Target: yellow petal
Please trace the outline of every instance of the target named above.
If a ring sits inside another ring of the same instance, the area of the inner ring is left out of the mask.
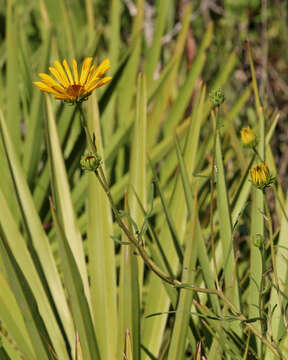
[[[55,99],[60,100],[72,100],[72,98],[71,97],[67,95],[65,96],[66,95],[61,96],[59,95],[58,97],[58,95],[54,97]]]
[[[110,61],[107,57],[107,59],[103,60],[100,64],[96,69],[93,75],[90,80],[91,82],[97,80],[97,79],[102,77],[106,71],[110,69]]]
[[[50,76],[44,73],[39,73],[39,75],[42,79],[44,84],[45,84],[50,87],[54,88],[54,89],[59,91],[60,93],[64,93],[65,91],[63,87],[59,84]]]
[[[74,83],[74,82],[71,71],[70,67],[67,62],[65,58],[63,61],[63,65],[65,69],[68,76],[69,81],[72,86]]]
[[[60,76],[62,80],[61,82],[62,82],[65,87],[67,87],[69,84],[69,82],[65,72],[60,62],[55,60],[54,65]]]
[[[95,72],[98,76],[99,77],[103,76],[104,73],[110,69],[110,59],[106,58],[108,59],[103,60],[97,68]]]
[[[51,93],[57,95],[63,95],[57,91],[58,90],[53,89],[45,84],[41,82],[33,82],[33,84],[39,87],[41,91],[48,92],[46,93]]]
[[[79,83],[79,79],[78,70],[77,62],[74,58],[72,61],[73,65],[73,70],[74,74],[75,84],[78,84]]]
[[[91,84],[91,85],[85,90],[89,93],[93,91],[95,89],[104,85],[112,80],[112,77],[105,77],[100,80],[98,82],[97,80],[92,83]]]
[[[96,66],[92,65],[89,72],[86,82],[85,86],[88,88],[90,86],[89,84],[91,83],[91,79],[93,74],[93,71],[95,67]]]
[[[67,87],[67,84],[65,83],[60,75],[56,69],[52,67],[49,67],[49,70],[54,76],[59,83],[65,87]]]
[[[80,79],[80,84],[83,85],[85,84],[88,76],[93,59],[92,57],[86,57],[84,61],[82,67],[82,69]]]

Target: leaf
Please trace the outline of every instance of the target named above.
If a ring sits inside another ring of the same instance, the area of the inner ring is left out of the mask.
[[[4,237],[1,236],[0,243],[0,251],[13,291],[18,304],[21,310],[27,330],[37,358],[53,360],[52,352],[54,352],[47,330],[39,312],[37,303],[29,286],[26,279],[18,265],[15,258]]]
[[[117,333],[115,330],[117,327],[117,295],[114,247],[114,243],[110,238],[113,233],[111,208],[107,196],[96,177],[94,173],[88,173],[88,205],[87,213],[88,218],[87,229],[87,242],[89,258],[89,269],[91,289],[91,299],[95,331],[101,358],[106,359],[116,360],[117,354]],[[88,101],[88,111],[87,115],[90,132],[95,136],[96,147],[99,155],[103,158],[104,154],[102,142],[101,127],[96,96],[94,93]],[[104,160],[102,167],[106,175],[106,164]]]
[[[100,359],[99,351],[94,331],[94,328],[87,298],[84,291],[84,287],[78,267],[67,239],[55,212],[54,206],[50,199],[50,203],[54,226],[55,226],[57,231],[59,248],[61,257],[62,267],[64,275],[65,283],[71,302],[70,302],[76,328],[79,334],[81,344],[84,358],[88,360],[95,360]]]
[[[46,95],[45,97],[46,101],[46,111],[47,111],[45,120],[46,128],[47,144],[50,166],[52,187],[52,191],[58,213],[60,217],[62,225],[76,260],[83,282],[86,296],[90,304],[90,291],[88,283],[87,271],[85,261],[81,235],[78,226],[75,213],[73,207],[69,184],[58,135],[50,98]]]

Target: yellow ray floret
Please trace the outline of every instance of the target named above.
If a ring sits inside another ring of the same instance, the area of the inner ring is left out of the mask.
[[[270,173],[268,166],[264,163],[262,163],[254,165],[250,171],[250,175],[252,183],[258,188],[263,190],[269,186],[275,179]]]
[[[75,59],[72,60],[72,71],[66,59],[63,60],[62,64],[58,61],[54,61],[54,67],[49,67],[49,69],[54,78],[48,74],[40,73],[39,75],[43,81],[37,81],[33,83],[39,87],[41,91],[48,93],[52,93],[56,99],[72,102],[80,102],[87,98],[95,89],[111,81],[112,77],[102,77],[110,68],[110,60],[106,59],[101,62],[99,66],[95,68],[92,57],[86,57],[83,62],[80,77],[78,71],[78,65]]]

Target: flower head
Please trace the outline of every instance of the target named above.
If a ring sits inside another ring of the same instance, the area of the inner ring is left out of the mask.
[[[261,163],[252,167],[250,171],[250,175],[252,183],[258,188],[262,190],[263,190],[269,186],[274,180],[274,179],[271,175],[269,169],[267,165],[263,163]]]
[[[248,127],[243,127],[240,132],[241,136],[241,139],[244,145],[245,146],[249,147],[253,147],[256,146],[257,142],[257,139],[255,134],[251,128],[249,127],[251,126],[246,126]]]
[[[220,88],[219,88],[211,91],[208,96],[209,96],[209,99],[213,107],[219,106],[223,104],[225,100],[225,96],[223,90]]]
[[[254,246],[258,247],[261,250],[265,244],[265,237],[259,234],[257,234],[254,240]]]
[[[55,99],[63,100],[72,103],[79,103],[86,99],[95,89],[109,82],[113,78],[109,77],[102,77],[110,67],[110,59],[103,60],[97,68],[92,64],[93,58],[91,57],[86,57],[83,62],[80,77],[79,76],[77,63],[75,59],[72,60],[73,75],[71,69],[66,60],[63,60],[62,64],[58,61],[53,62],[55,67],[49,67],[49,69],[54,78],[47,74],[43,73],[38,74],[42,80],[34,82],[35,85],[39,87],[41,91],[54,94]]]
[[[97,154],[91,152],[89,153],[81,156],[80,164],[83,170],[92,171],[96,171],[100,165],[101,161],[101,157]]]

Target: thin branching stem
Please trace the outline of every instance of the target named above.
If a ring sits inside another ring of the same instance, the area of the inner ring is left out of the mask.
[[[157,275],[163,280],[173,285],[179,284],[179,281],[170,277],[169,275],[160,268],[154,262],[147,253],[142,245],[138,240],[123,222],[118,209],[113,199],[111,194],[109,185],[105,175],[101,163],[99,168],[94,172],[99,182],[106,194],[110,203],[116,221],[127,237],[132,245],[137,249],[140,255],[147,266]],[[84,129],[86,136],[88,145],[90,149],[93,153],[97,153],[96,145],[93,141],[88,128],[83,111],[80,104],[79,108],[81,119],[81,124]]]
[[[258,157],[261,162],[264,163],[265,163],[264,159],[262,158],[257,149],[254,145],[252,148],[255,153]]]
[[[200,288],[192,286],[189,285],[191,284],[182,284],[177,286],[178,287],[184,288],[188,290],[193,291],[200,293],[205,293],[217,295],[236,315],[235,319],[241,321],[241,323],[245,325],[253,334],[261,340],[263,344],[271,350],[276,357],[282,360],[284,360],[284,359],[279,351],[273,344],[268,341],[266,337],[262,335],[262,333],[255,328],[249,321],[229,299],[230,298],[226,297],[222,290],[216,289],[210,289]]]
[[[147,253],[141,243],[128,228],[123,222],[118,209],[112,197],[108,183],[101,164],[100,163],[99,169],[94,172],[99,182],[107,196],[113,212],[116,221],[127,237],[131,245],[137,249],[145,264],[160,278],[164,281],[177,288],[183,288],[200,293],[204,293],[218,296],[236,315],[235,320],[241,321],[248,329],[266,345],[277,358],[283,359],[277,348],[264,337],[237,308],[224,294],[220,287],[216,274],[217,283],[218,289],[211,289],[195,287],[191,284],[184,284],[170,276],[156,265]],[[91,137],[83,111],[80,105],[79,107],[81,119],[81,124],[83,127],[86,134],[88,145],[91,151],[97,153],[96,145],[94,143]],[[213,170],[215,165],[215,150],[214,153],[214,163]],[[214,173],[212,176],[214,183]]]

